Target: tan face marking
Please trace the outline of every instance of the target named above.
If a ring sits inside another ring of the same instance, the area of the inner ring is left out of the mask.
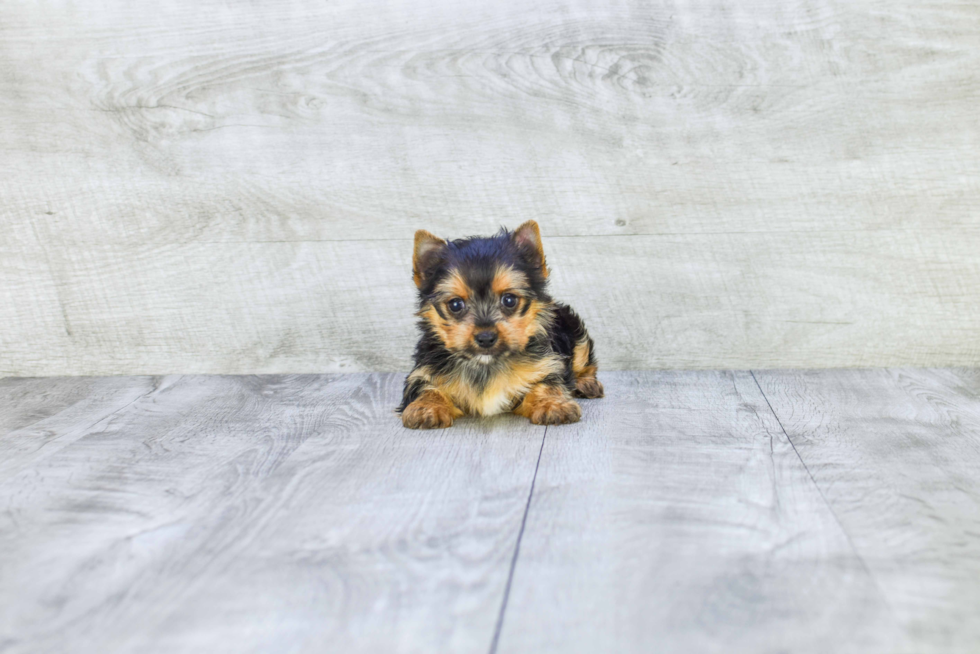
[[[474,295],[457,270],[453,270],[434,288],[437,295],[435,302],[440,305],[438,312],[432,304],[420,314],[432,326],[433,330],[447,348],[453,351],[465,350],[471,345],[473,334],[473,325],[464,316],[463,320],[458,320],[445,304],[456,297],[466,302]]]
[[[431,325],[433,330],[447,348],[453,351],[458,351],[466,349],[472,341],[474,328],[473,324],[468,322],[458,322],[450,318],[443,319],[431,305],[420,316]]]
[[[544,327],[536,320],[544,306],[536,300],[530,300],[530,306],[522,316],[520,310],[496,324],[499,338],[513,350],[522,350],[526,348],[531,337],[544,331]],[[522,303],[529,301],[522,299]]]
[[[458,271],[452,270],[436,287],[435,291],[447,299],[454,297],[458,297],[466,301],[471,297],[471,290],[460,275]]]
[[[527,287],[527,279],[525,275],[509,266],[500,266],[497,270],[491,285],[491,289],[498,298],[508,291],[521,291]]]
[[[519,303],[512,312],[502,309],[496,326],[500,340],[510,351],[520,351],[525,349],[531,337],[543,328],[535,322],[542,304],[524,297],[528,282],[526,275],[508,266],[499,266],[491,285],[496,301],[500,302],[503,295],[508,292],[517,296]],[[530,306],[524,311],[525,306],[530,302]]]
[[[490,285],[491,297],[484,298],[468,285],[458,270],[450,270],[435,288],[437,309],[431,306],[421,312],[421,317],[428,321],[436,334],[451,351],[468,351],[474,355],[482,353],[474,338],[477,333],[485,331],[487,326],[476,327],[477,318],[490,319],[498,336],[498,345],[493,349],[494,353],[523,351],[533,336],[544,331],[541,318],[548,305],[526,297],[528,281],[524,273],[507,266],[499,266]],[[467,310],[456,314],[448,309],[448,301],[458,298],[467,303]],[[501,299],[505,293],[511,293],[518,297],[518,305],[512,309],[502,306]],[[488,302],[488,306],[480,306],[480,302]]]

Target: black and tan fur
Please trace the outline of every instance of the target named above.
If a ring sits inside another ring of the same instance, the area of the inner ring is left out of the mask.
[[[419,295],[420,338],[415,351],[415,366],[406,379],[402,403],[398,408],[406,428],[441,428],[450,426],[462,415],[490,415],[511,411],[538,424],[559,424],[579,421],[582,411],[572,397],[602,398],[604,389],[596,377],[597,367],[593,343],[581,319],[567,306],[554,301],[547,292],[548,272],[538,225],[530,220],[512,232],[504,229],[491,238],[470,238],[446,241],[420,229],[415,236],[413,274]]]

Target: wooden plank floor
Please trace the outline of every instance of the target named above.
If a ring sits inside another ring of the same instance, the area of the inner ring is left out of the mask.
[[[582,423],[545,429],[510,416],[484,421],[465,420],[446,432],[405,431],[392,412],[400,391],[400,375],[204,376],[0,379],[0,653],[69,652],[976,652],[980,646],[980,371],[964,369],[741,372],[648,372],[603,374],[609,397],[585,403]]]

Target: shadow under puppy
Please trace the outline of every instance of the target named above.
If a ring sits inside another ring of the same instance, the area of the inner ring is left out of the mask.
[[[572,396],[591,398],[603,397],[603,387],[596,377],[597,367],[593,343],[581,319],[567,306],[556,302],[547,293],[548,272],[537,222],[528,221],[512,232],[504,229],[490,238],[475,237],[446,241],[420,229],[415,235],[413,271],[418,293],[421,338],[414,353],[415,366],[405,381],[403,400],[398,409],[406,428],[442,428],[451,426],[455,418],[465,415],[487,416],[511,411],[538,424],[561,424],[579,421],[582,411]]]

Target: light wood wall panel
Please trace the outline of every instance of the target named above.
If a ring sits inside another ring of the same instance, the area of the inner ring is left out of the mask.
[[[712,2],[287,2],[247,5],[181,1],[166,3],[6,3],[0,11],[0,349],[1,375],[394,370],[407,368],[413,340],[409,249],[413,231],[421,227],[454,238],[536,218],[542,225],[559,295],[586,315],[607,368],[927,365],[980,363],[980,62],[980,5],[946,2],[720,0]]]

